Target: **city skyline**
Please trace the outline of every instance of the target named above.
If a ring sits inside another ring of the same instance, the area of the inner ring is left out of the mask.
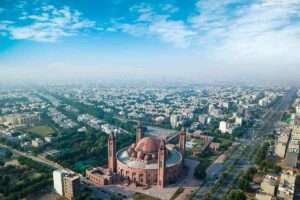
[[[90,1],[41,1],[22,1],[12,2],[8,0],[3,0],[0,6],[0,67],[2,80],[58,80],[107,79],[111,78],[129,80],[135,79],[150,80],[156,79],[163,80],[185,80],[214,82],[219,81],[234,81],[257,82],[261,81],[280,82],[289,82],[298,77],[300,39],[299,18],[300,0],[253,0],[249,1],[231,0],[222,1],[192,0],[185,2],[173,0],[169,0],[158,3],[154,1],[102,1],[97,3]]]

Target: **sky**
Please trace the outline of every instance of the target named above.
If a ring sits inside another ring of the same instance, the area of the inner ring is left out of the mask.
[[[158,79],[188,80],[208,82],[227,81],[244,81],[255,82],[262,81],[285,82],[296,82],[300,80],[300,0],[148,0],[144,1],[132,0],[26,0],[0,0],[0,80],[76,80],[99,79],[121,79],[128,80],[143,79],[147,80]]]

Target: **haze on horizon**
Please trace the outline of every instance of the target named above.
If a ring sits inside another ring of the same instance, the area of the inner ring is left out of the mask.
[[[211,82],[224,81],[236,81],[257,82],[261,81],[280,82],[298,82],[300,75],[300,0],[190,0],[186,1],[174,0],[157,1],[151,0],[142,1],[124,0],[104,0],[100,2],[67,0],[58,1],[44,0],[46,1],[1,0],[0,7],[0,81],[30,80],[31,81],[104,79],[151,80],[155,79],[205,81]]]

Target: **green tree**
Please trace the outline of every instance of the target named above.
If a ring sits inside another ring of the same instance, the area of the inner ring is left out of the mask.
[[[246,196],[243,192],[243,191],[235,189],[233,190],[232,190],[226,195],[225,196],[223,199],[226,200],[246,200]]]
[[[250,181],[249,180],[244,178],[245,177],[243,177],[239,179],[238,185],[241,190],[245,191],[249,190],[250,186]]]
[[[194,176],[198,179],[204,179],[206,176],[206,170],[208,166],[208,163],[206,162],[200,162],[196,168],[194,172]]]

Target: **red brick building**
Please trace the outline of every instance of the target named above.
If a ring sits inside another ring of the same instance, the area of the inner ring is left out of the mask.
[[[113,183],[115,179],[112,177],[118,176],[118,180],[125,180],[138,186],[147,186],[156,185],[162,188],[166,186],[169,183],[176,182],[180,175],[182,170],[185,148],[186,136],[184,131],[181,132],[179,138],[179,149],[173,145],[167,144],[165,140],[154,137],[144,137],[143,128],[140,123],[136,132],[136,142],[127,147],[116,152],[116,139],[113,134],[109,136],[108,143],[108,168],[106,172],[103,170],[87,170],[86,175],[90,180],[100,185],[104,185]]]

